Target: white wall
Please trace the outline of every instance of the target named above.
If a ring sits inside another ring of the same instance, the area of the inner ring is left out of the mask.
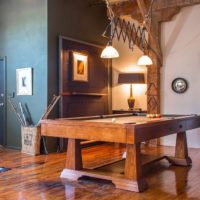
[[[163,60],[164,58],[163,66],[161,70],[161,107],[162,113],[191,114],[200,114],[200,20],[200,4],[195,6],[189,7],[182,9],[180,13],[171,21],[162,24],[162,29],[161,34],[162,38],[162,42]],[[177,94],[171,90],[171,86],[172,80],[178,77],[182,77],[186,79],[189,84],[189,88],[185,93],[181,94]],[[188,132],[188,145],[191,147],[196,147],[200,148],[200,129],[196,129]],[[175,144],[175,135],[163,138],[163,145],[170,145],[170,146]]]
[[[118,50],[120,57],[115,59],[113,59],[113,72],[112,97],[112,109],[128,109],[128,106],[127,99],[130,95],[130,85],[128,84],[120,84],[120,86],[117,82],[118,80],[118,76],[119,72],[142,72],[146,74],[146,67],[137,66],[136,64],[138,59],[142,54],[142,52],[135,46],[133,51],[129,49],[129,45],[127,40],[125,44],[122,40],[118,41],[117,39],[114,39],[113,44],[114,47]],[[135,99],[135,108],[141,108],[144,110],[148,109],[147,108],[147,97],[145,93],[146,93],[147,88],[146,84],[136,84],[134,85],[133,86],[133,95]]]

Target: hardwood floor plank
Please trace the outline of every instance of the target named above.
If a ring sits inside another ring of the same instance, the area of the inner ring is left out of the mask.
[[[108,181],[86,178],[82,178],[78,181],[63,180],[59,178],[62,171],[65,166],[66,153],[58,153],[46,155],[32,156],[24,154],[18,151],[2,148],[0,148],[0,167],[4,167],[11,168],[11,170],[0,173],[0,200],[49,200],[60,200],[64,199],[73,200],[77,199],[82,200],[110,200],[114,199],[125,200],[145,200],[153,200],[157,199],[162,200],[181,199],[189,199],[193,200],[200,199],[200,191],[199,187],[200,183],[200,149],[189,149],[189,154],[193,161],[193,165],[188,167],[171,166],[167,161],[162,161],[146,166],[145,164],[145,172],[147,175],[147,180],[149,187],[144,193],[137,193],[115,189],[114,185]],[[125,149],[125,146],[112,144],[104,144],[102,145],[86,148],[82,150],[83,156],[83,166],[89,168],[97,167],[107,163],[113,162],[120,160]],[[146,149],[142,148],[142,153],[159,154],[163,153],[171,155],[174,154],[174,147],[147,147]]]

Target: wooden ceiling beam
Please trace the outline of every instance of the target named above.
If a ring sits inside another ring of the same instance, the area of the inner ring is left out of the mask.
[[[200,0],[169,0],[165,1],[161,0],[156,0],[153,6],[153,12],[160,11],[164,9],[167,10],[165,9],[171,8],[175,8],[179,7],[180,8],[190,6],[197,4],[199,4],[200,2]]]
[[[112,4],[111,3],[111,7],[113,11],[115,14],[115,16],[120,16],[129,15],[136,14],[140,14],[140,12],[138,8],[137,3],[134,1],[125,1],[127,2],[123,2]]]
[[[137,4],[141,13],[143,17],[144,20],[146,13],[147,15],[147,7],[144,1],[145,0],[137,0]]]
[[[181,8],[180,7],[176,7],[174,8],[170,8],[164,9],[161,11],[156,12],[156,17],[159,23],[160,22],[164,22],[171,21],[174,16],[180,12]]]
[[[160,0],[155,0],[155,2],[153,4],[152,12],[154,13],[158,12],[167,11],[167,9],[178,9],[184,7],[200,4],[200,0],[166,0],[168,1]],[[137,1],[135,0],[119,2],[113,3],[112,2],[111,7],[116,15],[116,16],[131,15],[136,15],[136,16],[140,14],[140,10],[137,4]],[[150,3],[151,0],[143,0],[143,3],[147,8]],[[169,12],[171,12],[170,10]],[[159,14],[160,16],[160,13]]]
[[[137,21],[141,24],[143,23],[143,18],[140,12],[139,14],[137,13],[133,13],[132,15],[131,13],[131,18]]]

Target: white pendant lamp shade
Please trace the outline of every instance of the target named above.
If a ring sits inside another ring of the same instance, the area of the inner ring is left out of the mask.
[[[118,52],[113,46],[109,45],[107,46],[106,46],[104,50],[103,50],[101,54],[101,58],[107,58],[107,59],[111,58],[115,58],[119,57],[119,53]]]
[[[145,55],[141,56],[138,60],[137,65],[152,65],[153,64],[152,60],[149,56]]]

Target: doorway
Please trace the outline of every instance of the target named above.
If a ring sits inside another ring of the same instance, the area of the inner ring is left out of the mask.
[[[6,144],[5,139],[6,125],[5,127],[6,121],[6,89],[6,61],[5,57],[0,57],[0,145],[4,145],[3,146]]]

